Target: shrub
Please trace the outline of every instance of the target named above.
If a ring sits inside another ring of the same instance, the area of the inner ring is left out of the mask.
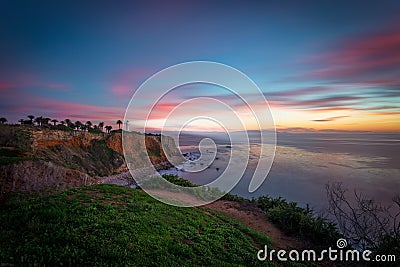
[[[263,196],[253,201],[262,209],[266,212],[269,219],[284,230],[289,234],[299,237],[322,247],[331,245],[335,243],[337,239],[341,237],[341,236],[334,223],[328,221],[324,218],[319,216],[314,216],[312,210],[299,207],[296,203],[287,201],[281,198],[271,198],[267,196]]]

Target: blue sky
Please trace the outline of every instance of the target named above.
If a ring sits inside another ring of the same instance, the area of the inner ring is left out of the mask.
[[[104,121],[111,124],[122,117],[130,97],[136,88],[151,75],[171,65],[194,60],[208,60],[226,64],[245,72],[261,88],[270,103],[278,128],[282,129],[299,127],[321,129],[331,129],[387,131],[399,131],[400,99],[400,30],[398,16],[400,9],[400,1],[287,1],[283,4],[278,1],[141,1],[66,1],[62,3],[51,1],[3,1],[0,5],[0,90],[3,96],[0,101],[0,114],[13,122],[30,114],[61,119]],[[224,90],[215,93],[225,96]],[[179,97],[187,97],[184,91]],[[205,89],[198,92],[207,94]]]

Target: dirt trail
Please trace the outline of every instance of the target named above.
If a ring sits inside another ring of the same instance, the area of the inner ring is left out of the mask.
[[[297,239],[293,237],[288,236],[279,229],[273,224],[267,220],[265,212],[260,209],[253,203],[240,202],[222,200],[218,200],[205,206],[206,207],[216,211],[221,212],[239,221],[244,225],[250,228],[263,233],[269,236],[272,240],[272,244],[275,249],[284,249],[288,250],[292,249],[296,249],[300,250],[305,248],[305,244]]]

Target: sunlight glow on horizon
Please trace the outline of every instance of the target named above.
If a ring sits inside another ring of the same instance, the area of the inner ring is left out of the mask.
[[[258,85],[270,105],[276,129],[289,131],[330,130],[392,132],[400,132],[400,31],[398,13],[400,2],[369,3],[361,9],[358,4],[337,2],[329,4],[314,0],[307,9],[301,4],[274,4],[267,2],[256,2],[245,7],[239,2],[175,2],[169,5],[146,4],[134,1],[121,3],[119,7],[107,2],[77,7],[73,2],[55,3],[51,1],[22,5],[8,0],[0,9],[1,35],[0,52],[3,56],[0,65],[0,117],[6,117],[9,123],[16,123],[30,115],[47,117],[59,120],[106,122],[117,129],[116,121],[124,117],[124,112],[131,97],[144,81],[159,71],[179,63],[197,60],[219,62],[240,70]],[[257,130],[258,126],[248,109],[229,92],[210,86],[189,86],[175,94],[165,97],[148,121],[148,129],[161,129],[168,113],[179,103],[195,97],[213,97],[226,103],[237,111],[247,130]],[[218,127],[199,122],[191,127],[197,131],[215,131]],[[190,113],[208,115],[207,106],[193,105]],[[255,99],[249,105],[262,109],[264,104]],[[221,120],[229,121],[232,117],[225,115]],[[328,6],[331,16],[325,16]],[[143,112],[138,106],[137,113]]]

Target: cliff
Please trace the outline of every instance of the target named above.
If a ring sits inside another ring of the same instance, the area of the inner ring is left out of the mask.
[[[61,189],[89,184],[99,183],[102,177],[128,171],[123,157],[122,138],[122,133],[114,133],[110,134],[55,130],[15,125],[1,125],[0,130],[0,194],[12,191],[29,191],[50,188]],[[151,162],[158,166],[165,166],[169,164],[161,145],[161,136],[146,136],[146,145]],[[138,142],[143,135],[136,133],[130,133],[129,137],[132,142],[132,148],[135,167],[140,168],[143,152],[138,149]],[[174,141],[168,137],[164,137],[171,151],[177,151]]]
[[[8,164],[0,166],[0,189],[2,194],[9,192],[28,192],[45,190],[46,191],[60,191],[69,188],[98,183],[96,179],[82,172],[62,167],[51,162],[36,160],[30,160],[28,161],[24,161],[12,164]]]

